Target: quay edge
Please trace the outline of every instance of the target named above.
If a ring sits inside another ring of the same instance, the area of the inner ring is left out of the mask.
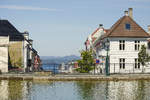
[[[35,81],[33,80],[45,81],[43,80],[48,81],[127,81],[142,80],[149,80],[150,82],[150,75],[148,74],[139,74],[141,75],[137,74],[136,75],[132,74],[134,75],[113,75],[109,76],[99,75],[69,75],[71,76],[67,75],[63,75],[59,76],[61,75],[49,76],[42,76],[26,75],[0,75],[0,80],[32,80]]]

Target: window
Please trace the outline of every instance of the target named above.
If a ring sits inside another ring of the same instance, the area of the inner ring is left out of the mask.
[[[119,61],[120,69],[125,69],[125,59],[124,58],[120,58]]]
[[[130,30],[131,27],[130,24],[125,24],[125,28],[126,30]]]
[[[137,58],[135,60],[135,69],[140,69],[140,64]]]
[[[140,48],[140,41],[137,41],[136,39],[135,44],[135,50],[139,50]]]
[[[119,43],[119,50],[125,50],[125,40],[120,40]]]
[[[150,42],[148,42],[148,49],[150,49]]]

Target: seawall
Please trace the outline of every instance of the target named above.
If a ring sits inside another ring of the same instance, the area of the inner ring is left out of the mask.
[[[15,80],[13,79],[20,80],[39,80],[44,81],[44,80],[48,81],[46,80],[51,81],[125,81],[140,80],[149,80],[150,82],[150,74],[128,74],[122,75],[124,74],[118,75],[112,75],[108,76],[102,75],[59,75],[51,76],[53,75],[47,76],[42,76],[26,74],[4,74],[0,75],[0,80]]]

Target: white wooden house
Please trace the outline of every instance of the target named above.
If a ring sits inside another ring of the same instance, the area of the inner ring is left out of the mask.
[[[105,29],[103,30],[104,32],[104,34],[99,36],[93,43],[93,50],[94,50],[96,55],[95,58],[100,60],[100,62],[99,66],[103,73],[105,73],[105,60],[107,55],[107,50],[108,52],[109,62],[109,72],[112,73],[145,73],[150,72],[150,66],[142,66],[138,61],[138,55],[141,45],[145,45],[147,47],[148,42],[148,38],[150,38],[150,35],[140,26],[134,21],[132,13],[132,8],[128,8],[130,9],[127,11],[125,11],[125,15],[118,20],[109,30],[105,31]],[[106,42],[109,42],[108,49],[108,51],[107,49]]]

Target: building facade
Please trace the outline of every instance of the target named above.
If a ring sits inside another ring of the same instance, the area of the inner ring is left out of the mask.
[[[8,72],[8,70],[17,69],[18,69],[21,71],[27,72],[25,71],[30,69],[27,67],[31,67],[29,63],[31,63],[30,60],[33,60],[33,52],[34,54],[32,43],[33,42],[30,38],[29,40],[29,33],[27,32],[22,33],[17,30],[8,20],[0,20],[0,43],[1,47],[0,48],[3,53],[1,51],[0,58],[1,62],[3,62],[3,64],[0,64],[0,70],[3,72]],[[4,65],[5,62],[5,66]],[[36,53],[37,55],[37,52]],[[5,68],[5,71],[4,69]]]
[[[8,49],[9,41],[9,37],[7,36],[1,36],[0,39],[0,56],[1,54],[0,59],[0,68],[1,72],[8,72]]]
[[[148,40],[150,37],[149,33],[147,32],[140,26],[134,21],[132,13],[132,8],[129,8],[127,12],[126,10],[124,13],[124,16],[119,19],[111,28],[106,31],[105,30],[104,28],[103,32],[105,34],[100,35],[93,43],[93,51],[95,51],[95,58],[100,60],[99,69],[97,70],[102,70],[102,74],[106,72],[106,65],[105,67],[106,61],[106,56],[108,56],[109,60],[108,59],[109,67],[109,73],[146,73],[150,72],[150,66],[143,66],[139,63],[138,58],[138,54],[140,50],[141,46],[142,45],[146,45],[144,46],[148,47]]]

